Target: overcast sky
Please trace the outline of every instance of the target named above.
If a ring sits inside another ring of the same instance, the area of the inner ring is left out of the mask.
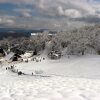
[[[0,0],[0,27],[20,27],[36,29],[37,28],[55,29],[65,29],[69,27],[79,26],[87,24],[92,24],[99,23],[100,21],[100,0]]]

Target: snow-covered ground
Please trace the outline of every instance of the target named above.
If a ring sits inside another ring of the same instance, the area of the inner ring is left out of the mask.
[[[45,60],[41,60],[41,62],[31,61],[30,61],[27,63],[24,62],[22,63],[15,64],[16,68],[16,69],[30,75],[25,75],[19,76],[15,73],[12,73],[4,68],[11,65],[3,65],[2,69],[1,67],[0,70],[0,100],[100,100],[100,56],[88,55],[87,56],[77,57],[69,57],[71,58],[63,57],[62,59],[58,60],[50,60],[46,58]],[[32,71],[33,73],[36,71],[43,71],[42,75],[47,76],[51,76],[49,77],[33,76],[31,75]],[[38,59],[41,59],[41,57],[38,57]]]

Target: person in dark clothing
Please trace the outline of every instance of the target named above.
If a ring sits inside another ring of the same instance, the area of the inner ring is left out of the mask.
[[[11,66],[11,69],[15,68],[13,67],[15,66]]]
[[[22,75],[23,74],[20,70],[18,73],[18,75]]]
[[[28,63],[28,59],[24,62]]]
[[[45,58],[42,59],[45,60]]]

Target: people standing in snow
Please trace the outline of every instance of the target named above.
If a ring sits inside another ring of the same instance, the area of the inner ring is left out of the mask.
[[[6,69],[7,71],[7,66]]]
[[[23,74],[20,70],[18,73],[18,75],[22,75]]]

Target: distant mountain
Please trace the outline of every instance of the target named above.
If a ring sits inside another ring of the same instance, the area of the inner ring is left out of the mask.
[[[14,32],[16,33],[17,32],[23,32],[28,33],[33,30],[19,28],[0,28],[0,34],[2,32],[6,33],[5,32],[9,33],[11,32],[15,33]]]
[[[30,35],[30,33],[32,30],[19,29],[15,28],[0,28],[0,39],[9,37],[10,36],[17,38],[18,37],[24,37],[22,36],[26,37],[29,37]]]
[[[46,29],[31,29],[17,28],[0,28],[0,39],[6,38],[10,36],[17,38],[18,37],[27,37],[31,36],[31,33],[41,33],[45,31],[49,31],[49,33],[53,33],[52,34],[57,32],[54,30],[50,31],[52,30]]]
[[[48,29],[31,29],[17,28],[0,28],[0,39],[9,37],[10,36],[17,38],[18,37],[28,37],[32,34],[30,33],[37,33],[41,32],[41,33],[45,31],[48,31],[53,34],[54,33],[56,33],[56,31],[52,30],[54,31],[52,31]]]

